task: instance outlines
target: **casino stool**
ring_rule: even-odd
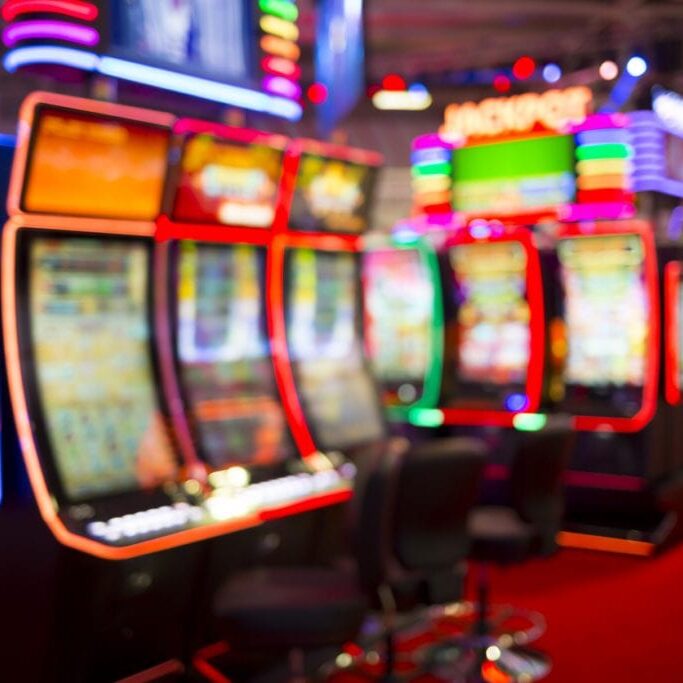
[[[302,652],[327,646],[339,646],[356,638],[369,606],[381,610],[386,632],[387,653],[384,680],[391,680],[394,660],[393,622],[396,612],[461,599],[465,560],[468,551],[467,514],[477,494],[486,459],[486,447],[476,439],[438,439],[412,448],[405,440],[393,440],[388,447],[375,447],[357,456],[359,469],[354,485],[354,496],[348,507],[348,532],[354,568],[277,567],[247,571],[230,577],[215,595],[214,610],[223,637],[236,649],[267,649],[290,654],[290,677],[303,681]]]
[[[467,520],[469,512],[477,497],[487,457],[487,448],[481,440],[457,437],[431,440],[414,446],[407,451],[397,464],[398,472],[395,483],[393,520],[388,534],[389,546],[378,558],[384,558],[383,581],[378,574],[374,577],[375,605],[381,610],[385,632],[385,660],[382,680],[394,680],[396,663],[396,644],[398,617],[402,614],[410,615],[427,607],[448,605],[462,600],[469,543]],[[357,555],[363,558],[371,541],[368,532],[360,528]],[[418,623],[425,621],[423,612],[418,618]]]
[[[357,636],[368,610],[368,594],[372,594],[383,580],[388,550],[386,538],[390,525],[397,465],[409,445],[404,440],[392,440],[372,447],[358,457],[359,468],[354,483],[354,495],[348,507],[351,537],[355,558],[353,567],[277,566],[243,571],[228,578],[214,596],[213,611],[220,632],[232,650],[288,654],[290,681],[305,680],[304,653],[326,647],[340,647]]]
[[[520,647],[497,647],[502,643],[490,637],[492,626],[489,622],[490,602],[489,568],[492,564],[503,566],[522,563],[534,557],[548,556],[556,550],[556,535],[560,530],[564,504],[562,477],[568,464],[575,435],[568,426],[568,420],[562,416],[553,416],[545,428],[537,432],[525,434],[514,455],[510,473],[510,506],[478,506],[471,513],[469,527],[472,543],[470,558],[477,564],[477,621],[475,627],[475,637],[481,665],[498,667],[514,680],[532,680],[543,675],[550,668],[546,659],[542,656]],[[496,645],[495,654],[498,658],[495,664],[485,660],[486,647]],[[503,645],[512,645],[509,638]]]

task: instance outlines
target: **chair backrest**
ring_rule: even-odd
[[[563,483],[562,478],[569,462],[574,441],[575,434],[564,419],[558,418],[539,431],[526,433],[521,439],[513,459],[510,480],[512,505],[523,520],[534,525],[540,533],[542,544],[541,552],[548,552],[554,549],[555,535],[560,529],[564,507]]]
[[[484,443],[477,439],[457,437],[434,439],[409,449],[401,460],[395,497],[393,528],[393,549],[395,557],[405,569],[420,572],[439,571],[454,567],[466,558],[469,548],[467,528],[467,516],[479,493],[479,486],[486,461],[487,449]]]
[[[354,482],[354,494],[348,508],[347,527],[350,543],[356,562],[359,583],[369,595],[374,595],[386,579],[391,556],[391,525],[400,463],[410,445],[407,440],[391,439],[384,443],[374,444],[357,453],[355,459],[357,470]]]

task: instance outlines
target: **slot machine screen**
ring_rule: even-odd
[[[187,137],[183,148],[176,194],[172,213],[174,220],[181,221],[267,228],[274,220],[283,155],[283,151],[260,144],[246,144],[222,140],[206,133]]]
[[[177,462],[160,409],[150,348],[149,273],[150,258],[148,245],[138,240],[50,236],[38,232],[27,239],[24,251],[28,276],[30,346],[38,412],[63,492],[69,500],[76,501],[132,490],[152,488],[176,477]]]
[[[134,61],[229,83],[244,83],[249,80],[254,62],[251,58],[252,42],[249,38],[252,34],[250,3],[240,0],[119,0],[110,0],[112,31],[112,53]]]
[[[294,453],[283,410],[279,401],[273,372],[265,319],[264,282],[265,255],[262,249],[248,245],[205,244],[186,241],[179,243],[178,270],[177,351],[181,372],[181,380],[202,455],[212,466],[221,467],[233,464],[271,465]]]
[[[451,385],[454,401],[469,400],[486,403],[500,409],[510,408],[506,402],[510,397],[525,392],[530,355],[530,308],[527,296],[527,255],[523,244],[516,240],[456,245],[449,250],[449,260],[454,280],[455,320],[450,326],[452,357]]]
[[[45,213],[78,216],[115,218],[127,220],[154,220],[159,213],[166,171],[170,133],[167,128],[89,113],[80,113],[46,105],[38,105],[36,112],[22,201],[23,210],[32,213]]]
[[[332,449],[360,445],[383,438],[384,425],[375,385],[365,365],[360,330],[360,282],[356,254],[316,251],[309,249],[293,249],[288,251],[286,261],[287,284],[286,307],[288,345],[296,380],[318,444],[321,448]]]
[[[429,269],[418,249],[379,249],[366,252],[363,256],[363,277],[365,288],[366,320],[366,335],[370,357],[375,374],[383,386],[387,401],[396,404],[407,404],[415,402],[421,395],[432,352],[434,287]]]
[[[577,412],[585,412],[597,403],[616,415],[631,416],[640,406],[645,377],[649,311],[651,304],[645,282],[645,261],[642,240],[637,234],[622,234],[578,237],[559,240],[558,247],[561,280],[564,294],[564,316],[568,349],[565,366],[566,405]]]
[[[313,232],[341,232],[359,234],[367,230],[369,222],[370,202],[378,170],[374,167],[340,159],[329,158],[304,152],[301,157],[290,214],[290,224],[294,230]]]

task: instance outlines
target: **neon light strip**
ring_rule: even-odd
[[[580,176],[586,176],[616,173],[630,174],[633,169],[633,165],[629,160],[623,159],[593,159],[589,160],[579,161],[576,165],[576,170]]]
[[[614,202],[610,203],[574,204],[560,207],[558,211],[559,218],[564,221],[590,221],[602,219],[615,219],[632,218],[635,214],[635,208],[632,203],[624,202]]]
[[[59,46],[32,46],[16,48],[6,53],[3,62],[5,69],[10,73],[25,65],[34,64],[57,64],[90,71],[96,71],[105,75],[222,103],[270,114],[295,121],[301,117],[302,109],[298,102],[243,88],[110,57],[100,57],[93,53]]]
[[[681,262],[673,261],[665,264],[664,275],[664,300],[665,328],[666,332],[665,339],[665,400],[671,405],[678,405],[681,401],[681,388],[679,378],[679,361],[681,350],[681,340],[679,336],[679,286],[681,279]]]
[[[263,15],[258,23],[263,32],[287,40],[294,42],[298,41],[299,37],[299,29],[295,24],[272,15]]]
[[[626,114],[620,113],[611,114],[603,113],[589,115],[583,123],[572,126],[570,132],[575,134],[584,131],[600,129],[621,128],[626,127],[629,123],[629,118]]]
[[[450,163],[452,153],[449,149],[437,147],[425,148],[416,150],[411,153],[411,163],[415,165],[425,163],[432,163],[437,162]]]
[[[20,41],[38,39],[55,39],[91,47],[97,45],[100,40],[99,32],[94,28],[61,21],[49,20],[38,20],[13,23],[5,28],[2,35],[3,43],[8,47],[12,47]]]
[[[281,76],[267,75],[263,78],[262,83],[263,89],[271,93],[294,100],[300,98],[301,94],[301,88],[298,84],[287,78]]]
[[[286,0],[259,0],[259,6],[262,11],[267,14],[273,15],[287,21],[294,22],[298,19],[299,13],[297,6],[293,2],[289,2]]]
[[[58,14],[86,21],[92,21],[98,17],[98,7],[89,2],[79,2],[64,0],[18,0],[6,2],[2,9],[2,18],[7,22],[14,20],[17,16],[25,14],[42,13]]]
[[[261,67],[265,72],[283,76],[296,80],[301,76],[301,69],[299,65],[292,61],[284,58],[273,56],[265,56],[261,61]]]
[[[33,64],[55,64],[72,67],[88,71],[96,71],[100,60],[99,56],[93,53],[72,48],[53,46],[28,46],[16,48],[7,52],[3,60],[3,65],[7,72],[12,73],[22,66]]]
[[[628,158],[632,156],[632,152],[628,145],[616,143],[607,143],[603,144],[598,144],[582,145],[576,149],[576,156],[578,160],[613,158]]]
[[[434,175],[450,175],[451,169],[450,163],[438,162],[435,163],[421,164],[413,167],[411,172],[414,178],[415,177]]]
[[[418,150],[432,148],[453,149],[453,145],[440,137],[437,133],[429,134],[419,136],[414,139],[412,145],[413,150]]]
[[[577,140],[580,145],[588,144],[611,143],[628,143],[630,140],[629,130],[622,128],[614,128],[610,129],[597,129],[580,132],[576,135]]]
[[[661,176],[656,175],[648,176],[642,177],[638,177],[634,179],[634,188],[636,192],[654,191],[676,197],[683,198],[683,182],[679,181],[675,181]]]

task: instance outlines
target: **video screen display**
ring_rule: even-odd
[[[240,0],[110,0],[113,54],[142,63],[188,73],[225,82],[243,82],[248,79],[252,63],[250,56],[251,16],[250,3]]]
[[[457,245],[449,250],[449,259],[455,280],[456,314],[456,374],[459,382],[474,385],[496,385],[502,387],[525,387],[530,356],[530,308],[527,298],[527,256],[523,243],[512,241]]]
[[[411,403],[420,398],[433,347],[432,341],[435,287],[430,271],[418,249],[387,249],[368,250],[363,256],[363,279],[365,287],[366,335],[373,370],[385,389],[386,397],[390,402]]]
[[[380,406],[373,380],[364,363],[359,321],[359,290],[360,282],[355,255],[350,253],[325,252],[308,249],[293,249],[288,252],[286,262],[287,289],[286,304],[287,334],[291,360],[303,402],[320,448],[332,449],[364,444],[383,437],[383,424]]]
[[[82,114],[42,105],[37,111],[21,207],[28,212],[138,220],[154,220],[159,213],[165,178],[170,134],[168,130],[121,119],[118,120],[89,113]]]
[[[558,241],[561,280],[564,292],[564,315],[568,347],[565,371],[565,382],[569,385],[598,388],[627,386],[642,387],[645,379],[649,313],[651,304],[645,281],[645,262],[643,245],[640,236],[633,234],[572,237]]]
[[[202,456],[215,468],[234,464],[269,465],[295,454],[275,383],[265,322],[264,271],[265,254],[262,249],[247,245],[206,244],[184,241],[179,244],[177,299],[178,312],[177,347],[182,382]]]
[[[73,501],[126,491],[153,487],[176,478],[177,462],[159,406],[151,357],[148,295],[149,253],[146,245],[138,241],[95,238],[60,238],[35,236],[28,243],[29,320],[38,400],[44,420],[47,438],[65,494]]]
[[[453,155],[453,210],[472,213],[513,214],[573,202],[576,194],[575,171],[575,143],[572,135],[552,135],[498,143],[474,145],[455,149]]]
[[[290,214],[290,224],[295,230],[313,232],[336,232],[358,234],[368,229],[369,225],[370,200],[376,178],[377,168],[344,160],[328,158],[313,154],[304,153],[301,157]]]
[[[283,151],[258,144],[243,144],[225,141],[208,134],[199,134],[188,137],[184,145],[173,211],[173,219],[181,221],[265,228],[270,227],[274,221],[282,165]]]

